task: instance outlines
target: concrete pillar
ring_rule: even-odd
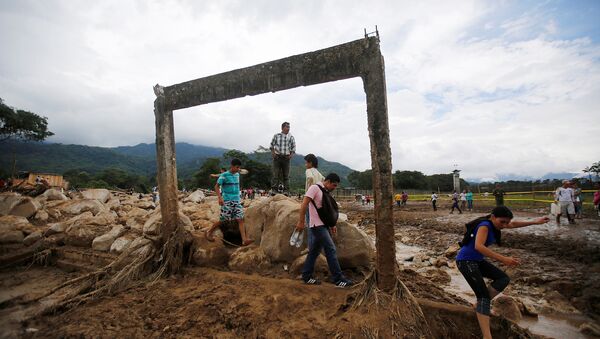
[[[163,243],[170,235],[176,228],[178,223],[177,178],[173,116],[173,111],[165,108],[164,101],[164,97],[160,96],[155,101],[154,108],[156,128],[156,147],[157,169],[157,178],[159,190],[162,221],[161,235]]]
[[[393,190],[391,154],[387,105],[386,87],[384,67],[384,60],[378,46],[365,62],[366,67],[363,76],[364,87],[367,97],[367,110],[368,126],[371,150],[371,157],[373,173],[373,181],[376,227],[376,237],[378,286],[382,291],[390,292],[395,288],[397,273],[397,266],[395,256],[395,240],[394,235],[392,202]]]

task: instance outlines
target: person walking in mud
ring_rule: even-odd
[[[274,135],[270,144],[271,155],[273,159],[272,178],[271,184],[273,192],[278,192],[278,184],[283,184],[283,190],[286,194],[289,189],[289,180],[290,162],[296,150],[296,145],[294,137],[289,133],[290,129],[290,122],[284,122],[281,126],[281,132]]]
[[[457,192],[455,191],[453,191],[452,198],[452,208],[450,214],[453,214],[455,208],[458,210],[459,214],[462,214],[462,212],[459,206],[459,196]]]
[[[396,193],[394,197],[394,200],[398,208],[399,207],[401,206],[402,195],[400,193]]]
[[[495,187],[495,188],[492,193],[493,194],[495,198],[496,206],[503,206],[504,204],[504,199],[505,191],[502,189],[500,184],[496,184]]]
[[[575,215],[574,198],[574,192],[572,188],[569,180],[563,180],[563,185],[555,191],[555,201],[559,206],[560,210],[556,216],[556,221],[557,225],[560,225],[560,220],[561,216],[566,214],[569,224],[576,224],[574,219]]]
[[[433,190],[432,192],[431,198],[432,206],[434,211],[437,211],[437,205],[436,207],[438,197],[436,193]]]
[[[473,209],[473,192],[469,189],[466,194],[467,206],[468,211],[472,211]]]
[[[460,205],[462,210],[466,210],[467,204],[467,197],[466,199],[467,192],[465,188],[460,194]]]
[[[467,229],[460,244],[461,248],[456,257],[456,263],[459,270],[475,293],[477,300],[475,307],[478,322],[484,338],[492,338],[490,327],[491,301],[508,286],[510,280],[507,274],[488,261],[484,257],[495,259],[508,266],[515,266],[520,263],[518,259],[502,255],[489,248],[493,244],[501,245],[501,229],[517,228],[547,223],[550,219],[546,217],[539,218],[532,221],[513,221],[513,212],[506,206],[497,206],[492,210],[491,214],[475,219],[465,225]],[[484,282],[484,277],[493,280],[489,286]]]
[[[242,241],[242,246],[247,246],[254,241],[248,237],[244,223],[244,214],[243,207],[240,200],[239,172],[241,168],[241,162],[238,158],[231,159],[231,165],[229,170],[222,173],[219,177],[215,186],[215,191],[218,197],[218,201],[221,208],[219,220],[210,227],[205,233],[206,240],[214,241],[213,233],[224,221],[237,221]]]
[[[332,280],[337,287],[344,288],[351,287],[354,283],[343,275],[336,253],[336,248],[332,238],[337,232],[336,226],[327,225],[321,220],[318,209],[324,208],[324,202],[326,192],[331,192],[336,189],[340,181],[339,175],[330,172],[325,178],[323,182],[312,185],[307,191],[300,208],[299,219],[296,226],[297,231],[303,231],[305,227],[305,214],[308,209],[310,215],[308,229],[308,253],[302,271],[302,279],[305,284],[313,285],[317,285],[321,283],[318,279],[313,276],[315,264],[322,248],[325,254]]]

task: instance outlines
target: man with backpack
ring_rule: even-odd
[[[336,255],[336,248],[331,235],[337,234],[336,224],[338,216],[338,209],[337,204],[330,193],[337,188],[340,181],[339,175],[331,173],[326,176],[324,181],[310,186],[306,193],[299,212],[299,218],[296,229],[300,231],[305,228],[305,215],[307,208],[309,212],[308,237],[313,238],[309,242],[309,250],[302,271],[302,279],[305,284],[317,285],[321,282],[313,276],[315,263],[322,249],[324,250],[332,280],[337,287],[344,288],[352,286],[354,283],[350,280],[344,277]]]

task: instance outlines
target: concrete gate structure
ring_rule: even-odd
[[[302,86],[313,85],[356,77],[362,78],[367,101],[367,116],[370,145],[375,205],[378,288],[389,292],[394,288],[396,280],[396,266],[392,208],[392,173],[384,61],[380,48],[379,36],[369,37],[365,34],[365,38],[316,51],[285,58],[164,87],[156,84],[154,91],[157,97],[154,102],[156,135],[158,182],[161,198],[162,232],[164,242],[178,225],[177,180],[173,114],[174,110],[247,96],[280,91]]]

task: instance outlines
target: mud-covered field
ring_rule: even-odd
[[[34,316],[40,305],[22,303],[81,273],[75,272],[68,273],[58,268],[33,265],[0,270],[0,324],[3,337],[47,338],[52,337],[176,337],[180,338],[213,337],[225,338],[334,337],[349,330],[357,317],[377,317],[373,315],[348,312],[347,298],[353,291],[336,288],[327,282],[320,286],[305,286],[280,265],[274,264],[269,268],[243,273],[228,270],[193,267],[178,276],[136,286],[118,294],[78,306],[66,312],[53,315]],[[600,311],[600,257],[599,246],[600,224],[597,219],[582,219],[574,226],[550,224],[503,232],[504,246],[496,249],[501,253],[519,258],[522,264],[514,268],[505,268],[512,280],[505,293],[519,308],[515,323],[538,335],[557,338],[591,338],[597,330]],[[465,222],[483,214],[485,207],[478,211],[451,215],[443,207],[433,213],[427,203],[410,203],[394,212],[400,278],[423,306],[429,301],[443,303],[439,308],[423,307],[427,321],[435,327],[434,337],[478,338],[479,334],[471,307],[474,297],[453,263],[457,242],[462,236]],[[346,202],[342,210],[367,233],[374,236],[373,208]],[[495,321],[497,337],[533,337],[508,323]],[[517,220],[543,216],[543,210],[516,211]],[[358,281],[364,278],[365,272],[347,271],[347,275]],[[446,309],[453,312],[453,321],[444,315]],[[370,335],[359,331],[354,333],[355,337]]]
[[[522,263],[516,267],[505,267],[500,263],[494,262],[510,276],[511,283],[504,293],[527,307],[518,323],[537,333],[556,338],[584,337],[579,328],[595,327],[600,319],[600,220],[596,218],[577,219],[577,225],[557,224],[551,215],[549,223],[517,229],[504,230],[502,234],[503,246],[493,248],[502,254],[518,258]],[[480,207],[476,211],[450,214],[450,206],[441,206],[435,213],[427,202],[410,202],[407,206],[395,209],[395,220],[398,262],[407,270],[415,271],[425,276],[448,294],[474,303],[474,295],[455,266],[453,253],[457,250],[457,242],[461,239],[465,229],[464,223],[488,213],[491,207]],[[374,235],[373,211],[364,205],[348,205],[350,219]],[[514,209],[516,220],[532,219],[547,215],[547,209]],[[527,316],[529,312],[536,317]]]

